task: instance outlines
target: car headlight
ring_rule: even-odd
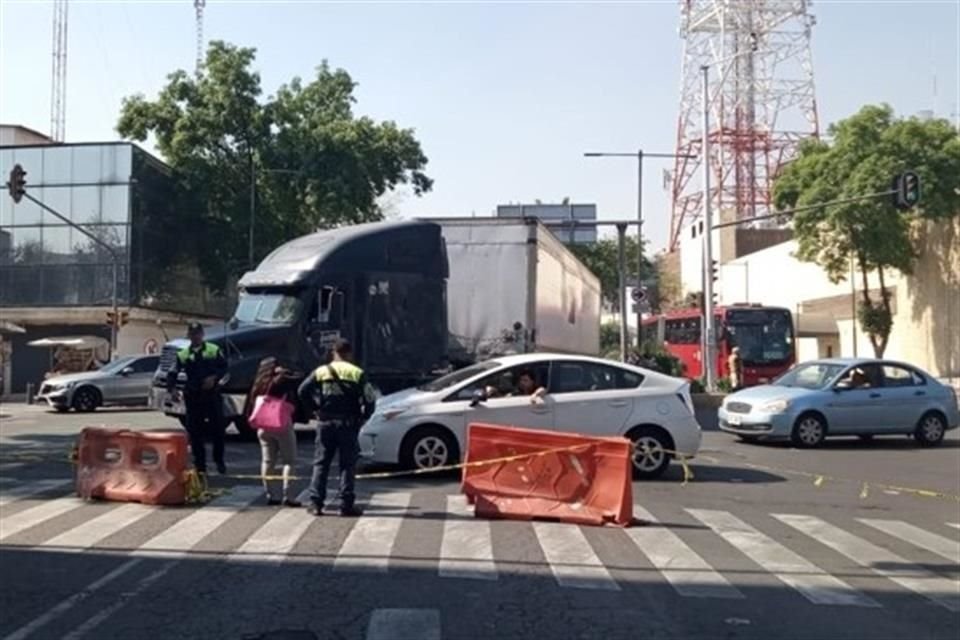
[[[398,406],[400,407],[389,407],[384,410],[381,415],[384,420],[391,420],[397,417],[406,412],[410,408],[406,407]]]
[[[763,413],[770,413],[775,414],[784,412],[790,405],[789,400],[783,399],[778,399],[765,403],[759,407],[759,411]]]

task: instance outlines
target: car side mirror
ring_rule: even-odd
[[[120,371],[120,375],[126,377],[131,375],[134,373],[134,369],[131,367],[126,367]]]
[[[476,390],[473,394],[470,403],[470,407],[475,407],[487,400],[487,394],[482,390]]]

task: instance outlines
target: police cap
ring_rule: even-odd
[[[192,322],[188,324],[187,333],[188,336],[202,334],[204,333],[203,325],[197,322]]]

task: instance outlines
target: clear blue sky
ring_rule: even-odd
[[[675,143],[681,54],[678,2],[462,4],[271,2],[210,2],[206,8],[205,36],[259,49],[257,64],[267,94],[294,75],[309,76],[322,58],[349,71],[359,85],[357,111],[415,128],[430,160],[428,172],[435,180],[435,191],[420,199],[408,195],[397,200],[403,215],[488,215],[502,202],[562,199],[598,203],[601,218],[633,216],[635,208],[635,164],[629,161],[583,159],[585,150],[635,150],[671,152]],[[889,102],[901,115],[931,109],[952,120],[960,102],[960,1],[847,2],[821,0],[814,3],[813,57],[821,122],[830,123],[868,103]],[[153,95],[173,68],[192,69],[195,51],[194,13],[191,0],[92,2],[70,0],[66,130],[68,141],[116,139],[113,129],[122,97],[137,92]],[[48,131],[51,54],[51,3],[42,1],[0,0],[0,121]],[[669,222],[669,199],[661,187],[661,167],[650,161],[644,195],[649,234],[655,246],[664,246]]]

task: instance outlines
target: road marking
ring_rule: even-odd
[[[172,562],[163,566],[139,582],[132,591],[124,591],[118,595],[116,601],[109,605],[64,636],[61,640],[77,640],[100,624],[125,605],[130,600],[144,592],[154,583],[176,566],[177,562]]]
[[[443,577],[497,580],[498,574],[493,555],[490,521],[476,519],[467,504],[465,495],[447,496],[447,508],[448,516],[445,521],[439,563],[438,574]]]
[[[127,561],[78,592],[68,597],[46,612],[4,637],[3,640],[23,640],[37,630],[65,613],[81,602],[88,598],[101,588],[127,572],[142,561],[138,557]]]
[[[130,554],[134,556],[115,569],[59,603],[49,610],[7,636],[2,640],[21,640],[55,619],[61,616],[111,582],[142,562],[144,557],[166,557],[178,559],[184,557],[189,550],[236,512],[238,508],[243,508],[262,495],[262,489],[254,487],[237,487],[229,494],[217,498],[177,523],[172,527],[152,538]],[[173,568],[176,563],[169,563],[140,581],[132,592],[139,594],[157,579]],[[101,611],[82,625],[86,629],[90,621],[97,618],[97,625],[118,609],[127,600],[122,600]],[[206,513],[210,513],[217,517],[202,516]]]
[[[237,562],[259,562],[282,563],[311,525],[315,518],[301,509],[283,509],[272,517],[246,540],[243,545],[228,557],[228,561]]]
[[[208,504],[149,540],[132,553],[138,556],[151,557],[181,558],[205,537],[223,524],[239,510],[247,506],[262,495],[262,488],[250,486],[234,487],[231,492]]]
[[[358,519],[339,551],[333,565],[333,571],[364,571],[386,572],[388,568],[388,562],[404,516],[412,496],[408,493],[378,493],[373,495],[368,506],[368,515]]]
[[[441,640],[440,614],[437,609],[375,609],[371,614],[366,635],[366,640]]]
[[[743,554],[772,574],[783,583],[795,589],[814,604],[842,605],[875,607],[880,606],[876,601],[860,593],[848,585],[729,513],[723,511],[687,509],[690,514],[708,526]]]
[[[119,506],[76,527],[39,544],[38,547],[59,547],[58,551],[67,552],[77,552],[91,547],[116,532],[155,512],[155,508],[136,503]]]
[[[565,587],[619,591],[620,587],[604,566],[590,545],[581,529],[568,524],[560,523],[534,522],[533,526],[542,549],[558,584]]]
[[[948,526],[958,529],[960,529],[960,523],[944,523]]]
[[[948,580],[937,576],[921,568],[897,555],[812,516],[783,514],[774,516],[784,523],[811,537],[864,567],[899,584],[907,589],[924,596],[951,611],[960,611],[960,582]]]
[[[902,521],[860,518],[860,521],[889,535],[939,555],[960,565],[960,541],[954,541],[942,536],[930,533],[920,528]]]
[[[655,527],[633,526],[624,531],[654,566],[680,595],[693,597],[744,598],[743,594],[718,573],[699,555],[670,530],[664,527]],[[656,519],[649,511],[638,505],[634,505],[634,516],[649,522],[656,523]]]
[[[23,484],[9,489],[5,488],[0,491],[0,507],[10,503],[43,493],[50,490],[72,484],[73,480],[56,480],[50,479],[48,480],[25,481],[29,484]]]
[[[83,506],[83,501],[75,497],[69,497],[52,500],[24,510],[11,516],[0,519],[0,542],[18,533]]]

